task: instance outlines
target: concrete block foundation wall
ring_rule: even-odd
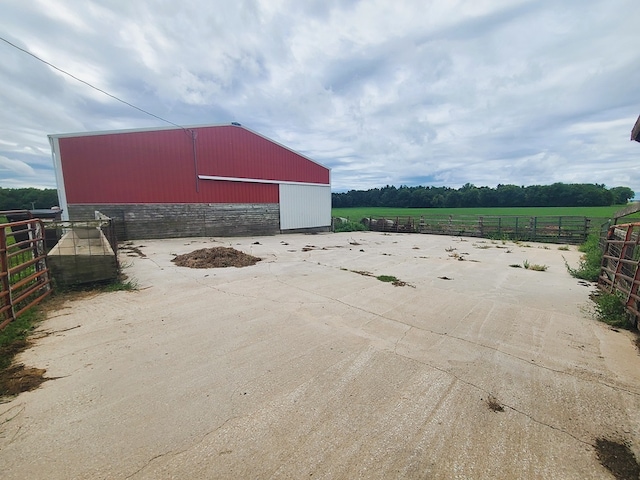
[[[279,204],[136,204],[100,205],[78,205],[68,204],[69,220],[92,220],[96,210],[112,218],[115,223],[118,240],[207,236],[236,236],[273,235],[279,233]]]

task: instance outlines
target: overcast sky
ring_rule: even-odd
[[[466,183],[494,187],[498,184],[605,183],[608,187],[629,186],[640,194],[640,144],[630,141],[630,132],[640,112],[640,11],[637,0],[440,0],[436,1],[370,0],[183,0],[105,0],[99,1],[1,0],[0,5],[0,36],[75,76],[160,117],[181,125],[239,123],[331,167],[333,191],[407,185],[461,186]],[[0,40],[0,187],[56,187],[47,134],[165,126],[164,122],[133,109],[57,71]]]

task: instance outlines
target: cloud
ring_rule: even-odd
[[[334,0],[329,1],[259,0],[224,2],[76,1],[52,10],[42,2],[8,2],[0,19],[0,32],[9,40],[109,92],[174,123],[189,125],[237,121],[331,167],[334,190],[426,183],[458,187],[466,183],[494,186],[499,183],[536,184],[572,181],[627,185],[640,192],[640,174],[636,166],[640,146],[627,140],[639,111],[637,89],[640,79],[640,53],[636,47],[640,14],[631,0],[587,0],[580,2],[482,0],[444,2],[408,0],[402,2]],[[17,159],[54,184],[47,134],[167,125],[63,75],[0,42],[0,126],[3,132],[0,153],[5,159]],[[25,183],[36,180],[32,175],[15,173]]]
[[[35,176],[35,171],[31,166],[24,162],[19,160],[10,159],[4,156],[0,156],[0,172],[9,172],[8,175],[25,176]]]

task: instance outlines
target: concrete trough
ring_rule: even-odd
[[[89,223],[85,225],[75,225],[63,234],[60,240],[51,250],[48,254],[48,262],[54,278],[58,285],[75,285],[88,283],[112,281],[117,277],[118,269],[116,255],[102,231]]]

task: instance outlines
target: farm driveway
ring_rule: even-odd
[[[341,234],[287,235],[255,238],[158,240],[133,243],[146,257],[122,253],[128,275],[138,281],[139,291],[106,293],[72,302],[51,313],[41,329],[56,333],[44,337],[20,357],[26,364],[47,369],[47,376],[59,377],[0,406],[0,476],[4,479],[158,479],[265,478],[596,479],[613,478],[599,463],[592,445],[600,437],[629,442],[637,457],[640,452],[640,359],[629,332],[615,332],[588,315],[590,288],[569,277],[562,257],[577,265],[580,253],[537,244],[524,245],[440,236],[358,232]],[[229,246],[264,259],[246,268],[192,269],[173,265],[172,256],[212,246]],[[509,267],[526,261],[549,266],[542,272]],[[392,275],[409,285],[397,286],[376,280],[375,275]]]

